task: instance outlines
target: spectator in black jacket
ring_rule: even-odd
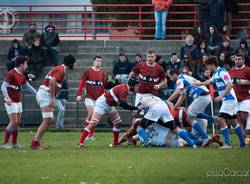
[[[210,27],[209,25],[209,32],[206,36],[206,40],[208,44],[208,48],[210,49],[211,53],[211,55],[217,55],[218,51],[218,49],[222,41],[222,37],[220,33],[218,33],[217,28],[215,26],[211,25]]]
[[[116,62],[113,67],[113,73],[116,79],[121,83],[127,83],[128,79],[128,75],[131,71],[131,70],[133,67],[133,65],[129,60],[125,54],[125,52],[124,54],[123,52],[119,54],[119,58]]]
[[[60,43],[59,35],[55,30],[55,26],[51,25],[47,25],[45,28],[45,32],[42,35],[42,45],[47,51],[47,53],[49,57],[50,63],[53,66],[57,66],[58,64],[57,57],[58,49],[59,51],[58,47],[59,41]]]
[[[206,41],[204,40],[200,40],[198,44],[197,43],[197,47],[195,51],[196,59],[196,61],[201,60],[199,59],[203,56],[201,55],[205,55],[210,56],[211,52],[210,54],[210,48],[209,50],[208,45]]]
[[[105,80],[105,89],[109,90],[110,89],[114,87],[118,84],[119,84],[119,81],[117,79],[116,80],[114,76],[111,72],[107,72],[109,73],[106,73]]]
[[[41,47],[40,42],[39,40],[36,40],[32,45],[28,52],[28,56],[30,61],[29,64],[29,73],[34,75],[35,79],[40,75],[46,62],[46,57],[45,50]]]
[[[7,57],[6,66],[8,70],[9,71],[15,67],[15,61],[18,56],[25,56],[26,54],[26,50],[21,46],[20,45],[18,40],[17,39],[13,39],[11,43],[11,48],[10,46],[9,51]]]
[[[180,51],[180,58],[183,62],[185,53],[189,53],[191,55],[193,60],[196,60],[195,49],[196,49],[196,45],[194,44],[194,40],[193,36],[189,34],[189,35],[186,36],[184,45],[181,46]]]
[[[156,61],[160,66],[162,66],[163,69],[166,73],[167,68],[167,64],[166,63],[160,55],[157,55],[156,58],[155,62]]]
[[[58,109],[58,113],[56,121],[56,128],[59,129],[63,128],[64,126],[64,117],[66,105],[69,97],[68,86],[67,81],[66,83],[66,79],[63,83],[60,91],[56,98],[56,105]]]

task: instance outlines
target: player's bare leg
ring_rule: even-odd
[[[40,141],[44,135],[48,127],[54,122],[53,113],[54,108],[53,108],[49,106],[45,107],[41,109],[43,118],[42,122],[39,127],[33,140],[32,139],[31,148],[35,150],[36,149],[41,149],[40,145]]]
[[[239,111],[237,114],[237,119],[241,126],[243,132],[244,140],[245,138],[245,143],[248,144],[249,142],[249,138],[248,138],[245,130],[246,130],[248,116],[248,112]]]

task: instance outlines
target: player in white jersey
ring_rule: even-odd
[[[185,89],[189,96],[193,97],[194,99],[193,101],[188,108],[187,115],[187,120],[192,128],[198,132],[202,137],[204,140],[202,147],[207,146],[211,141],[211,139],[201,127],[198,121],[197,122],[197,118],[203,118],[208,119],[208,115],[204,114],[205,109],[209,104],[211,102],[211,98],[209,94],[209,90],[204,86],[198,86],[194,85],[194,83],[199,81],[190,76],[183,74],[179,74],[179,70],[171,70],[170,73],[171,78],[175,83],[176,81],[176,89],[174,93],[168,98],[168,101],[172,102],[173,101],[182,94]]]
[[[187,131],[183,130],[176,126],[173,116],[171,114],[168,106],[167,103],[158,97],[154,96],[149,96],[151,97],[143,97],[140,101],[138,105],[138,109],[142,109],[145,111],[144,115],[142,119],[139,123],[139,125],[137,129],[137,133],[139,136],[141,142],[144,143],[144,146],[148,146],[148,143],[150,143],[149,134],[144,130],[152,124],[157,122],[159,124],[169,129],[182,138],[192,147],[196,147],[196,146],[193,140],[188,136]]]
[[[218,66],[218,63],[216,57],[210,57],[205,63],[206,65],[213,74],[212,78],[206,81],[197,83],[195,84],[200,85],[207,85],[211,83],[215,83],[216,84],[219,95],[219,96],[214,99],[215,102],[219,102],[222,101],[222,104],[219,113],[218,118],[218,122],[220,126],[221,130],[221,132],[223,135],[225,144],[220,148],[223,149],[231,148],[229,136],[229,132],[226,121],[232,125],[232,130],[233,128],[238,137],[240,142],[240,147],[244,147],[246,146],[243,135],[242,130],[236,118],[237,118],[236,114],[237,100],[235,93],[233,89],[233,85],[231,81],[231,78],[228,72],[223,68]]]

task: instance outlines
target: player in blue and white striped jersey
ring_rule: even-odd
[[[216,57],[210,57],[205,63],[208,68],[213,74],[212,78],[208,80],[198,84],[196,85],[207,85],[211,83],[215,83],[216,84],[219,95],[213,101],[218,102],[222,101],[222,103],[221,107],[219,111],[218,120],[224,139],[225,144],[220,149],[231,148],[229,136],[229,132],[226,121],[232,125],[232,130],[233,128],[238,137],[240,142],[240,147],[244,147],[246,146],[243,135],[242,130],[238,122],[237,121],[236,111],[237,103],[237,99],[235,93],[233,89],[233,85],[231,81],[231,78],[228,72],[223,68],[218,66],[218,63]]]
[[[168,101],[172,102],[178,97],[186,90],[186,92],[195,99],[193,101],[188,108],[187,115],[187,120],[192,128],[196,130],[202,137],[204,140],[202,147],[207,146],[211,141],[211,139],[201,127],[199,123],[196,119],[197,118],[203,118],[207,119],[210,118],[209,115],[204,114],[205,108],[210,104],[211,100],[211,98],[209,94],[209,90],[204,86],[198,86],[194,85],[195,82],[199,82],[199,81],[192,77],[188,75],[184,74],[179,74],[179,70],[171,70],[170,73],[171,78],[175,83],[176,81],[176,89],[174,93],[169,97]]]

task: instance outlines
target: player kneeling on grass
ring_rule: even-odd
[[[128,84],[122,84],[118,85],[106,92],[97,99],[95,104],[94,111],[94,112],[91,119],[89,123],[84,129],[82,133],[78,144],[76,146],[80,148],[84,146],[83,144],[86,138],[90,132],[99,122],[101,118],[104,114],[108,114],[109,119],[111,120],[114,126],[113,129],[113,137],[114,139],[113,146],[118,146],[119,144],[119,139],[118,141],[121,124],[121,119],[119,115],[114,106],[120,106],[128,110],[138,110],[138,108],[134,106],[130,105],[126,102],[127,97],[129,94],[134,92],[136,86],[139,82],[137,78],[135,77],[131,77],[128,82]]]
[[[41,109],[42,113],[43,120],[37,131],[37,132],[33,140],[32,139],[31,148],[34,150],[39,149],[43,149],[40,145],[40,141],[45,133],[46,129],[54,122],[54,117],[53,112],[55,108],[56,104],[56,96],[58,93],[65,79],[66,71],[69,69],[73,69],[74,63],[75,63],[75,59],[72,55],[68,55],[64,57],[64,59],[63,64],[59,66],[54,67],[49,71],[44,80],[37,93],[36,99]]]
[[[149,96],[151,97],[143,97],[140,101],[139,106],[145,111],[145,115],[143,117],[142,122],[141,120],[137,129],[137,133],[139,136],[140,140],[143,144],[144,148],[151,144],[150,143],[151,141],[149,135],[145,130],[146,128],[152,124],[157,122],[161,125],[168,128],[172,131],[178,135],[183,139],[192,147],[196,147],[195,143],[194,142],[188,135],[186,130],[183,130],[176,126],[174,119],[170,112],[168,105],[163,100],[158,97],[154,96]]]
[[[5,78],[1,87],[4,96],[5,106],[8,115],[10,120],[5,132],[4,142],[2,146],[1,147],[5,149],[11,149],[12,147],[17,148],[24,147],[16,143],[17,142],[18,132],[19,126],[21,122],[22,105],[21,101],[22,97],[21,89],[25,89],[29,91],[31,93],[35,95],[36,95],[36,90],[26,81],[24,73],[27,67],[28,58],[27,58],[23,56],[21,57],[17,57],[15,63],[15,68],[8,72]],[[12,134],[12,145],[8,143],[9,139]]]

